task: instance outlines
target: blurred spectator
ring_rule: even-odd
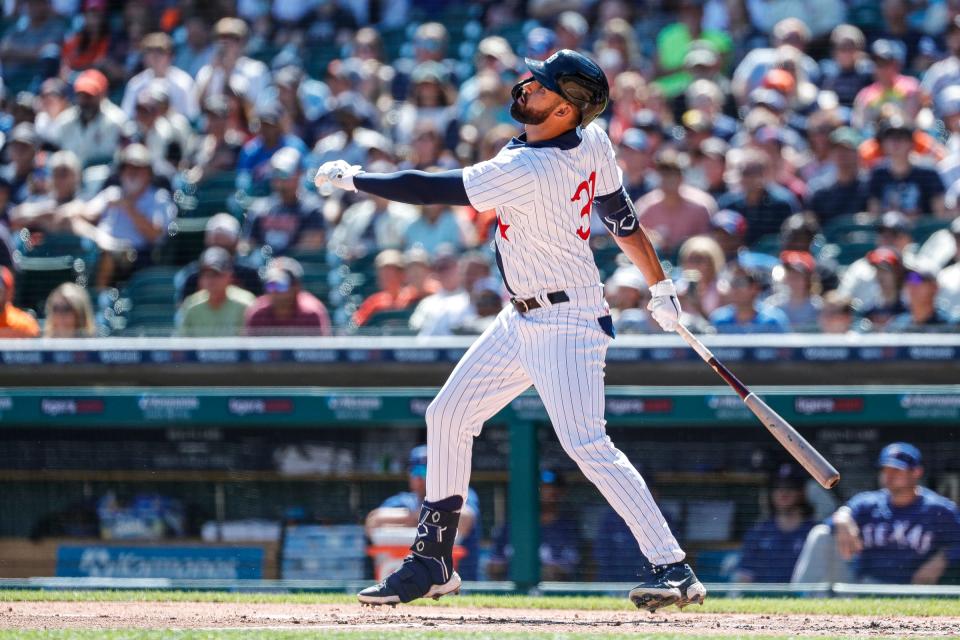
[[[876,248],[885,251],[872,252],[852,263],[843,274],[838,288],[842,293],[851,297],[858,308],[862,310],[880,304],[880,291],[877,279],[877,266],[900,269],[903,254],[913,251],[911,234],[912,226],[904,214],[898,211],[887,211],[877,222]]]
[[[783,312],[778,309],[761,305],[758,300],[762,292],[762,284],[758,274],[739,265],[734,265],[728,269],[721,283],[721,291],[726,290],[731,303],[716,310],[709,317],[710,322],[719,333],[782,333],[790,331],[789,321]]]
[[[82,0],[82,19],[81,28],[66,39],[63,44],[61,55],[61,74],[67,76],[72,73],[95,67],[105,59],[109,51],[111,36],[107,10],[107,0]]]
[[[236,336],[242,334],[245,313],[256,298],[253,294],[232,284],[233,276],[233,257],[225,248],[213,246],[205,250],[199,261],[198,291],[185,299],[178,313],[177,335],[187,337],[226,336]]]
[[[48,142],[53,134],[54,124],[57,118],[70,107],[70,102],[67,96],[68,88],[65,82],[59,78],[49,78],[41,84],[38,103],[38,110],[35,121],[35,128],[38,135],[43,141]]]
[[[908,19],[909,14],[913,8],[908,0],[881,0],[881,7],[885,30],[876,36],[898,44],[904,52],[904,67],[911,71],[915,59],[919,53],[920,44],[923,34],[912,27]]]
[[[930,330],[943,330],[952,320],[945,312],[936,306],[938,290],[938,270],[935,265],[912,258],[906,265],[906,272],[904,282],[904,289],[907,301],[908,311],[893,318],[885,328],[891,332],[920,332]]]
[[[142,144],[147,147],[153,160],[152,166],[155,176],[162,176],[168,180],[172,177],[183,155],[183,143],[179,139],[178,133],[165,115],[166,89],[161,85],[152,83],[140,92],[136,100],[135,116],[124,129],[125,142],[134,142]]]
[[[805,497],[804,489],[807,476],[801,469],[791,464],[783,464],[771,477],[768,492],[770,518],[755,525],[744,536],[740,563],[734,577],[735,582],[778,583],[788,583],[807,536],[815,524],[812,519],[813,509]]]
[[[254,201],[249,209],[244,238],[252,249],[264,249],[266,255],[280,256],[293,251],[319,251],[325,244],[325,221],[321,210],[322,202],[315,194],[301,188],[301,155],[295,148],[285,147],[275,152],[270,160],[270,195]]]
[[[417,290],[419,298],[437,292],[440,287],[432,271],[430,254],[421,247],[414,247],[404,252],[403,256],[406,266],[406,282]]]
[[[723,251],[724,261],[728,262],[736,257],[739,251],[745,247],[745,240],[747,229],[746,219],[738,212],[728,209],[721,209],[711,216],[711,237],[716,241]]]
[[[774,272],[780,276],[781,289],[765,299],[764,304],[781,311],[786,317],[792,329],[796,331],[811,331],[815,329],[823,302],[817,292],[816,263],[812,255],[805,251],[788,250],[781,253],[781,267]]]
[[[943,183],[952,194],[952,203],[946,208],[956,211],[960,208],[957,204],[958,183],[960,183],[960,83],[946,88],[940,95],[938,101],[938,110],[940,111],[947,139],[945,144],[948,155],[938,163],[938,167]]]
[[[855,214],[867,210],[867,184],[860,171],[858,148],[862,138],[851,127],[839,127],[831,133],[829,139],[831,146],[830,157],[834,170],[809,183],[809,209],[813,211],[822,225],[839,216]]]
[[[9,214],[10,226],[15,230],[26,228],[32,231],[69,232],[72,228],[72,222],[69,214],[70,204],[77,202],[77,195],[80,187],[81,169],[79,161],[72,151],[59,151],[49,157],[46,167],[51,177],[51,187],[44,193],[30,197],[24,202],[12,208]]]
[[[0,301],[4,305],[0,314],[0,338],[27,338],[38,337],[40,333],[39,325],[31,314],[14,306],[13,302],[14,288],[14,279],[12,271],[6,267],[0,267]]]
[[[539,550],[541,570],[540,579],[550,581],[562,581],[579,579],[578,568],[580,560],[578,523],[565,514],[566,479],[557,471],[544,469],[541,473],[540,492],[540,546]],[[513,552],[510,542],[510,524],[508,523],[494,536],[493,549],[488,566],[488,576],[494,580],[506,579]]]
[[[393,66],[396,72],[393,80],[391,89],[394,99],[403,100],[408,96],[413,71],[419,64],[430,61],[442,64],[446,72],[451,75],[451,79],[457,81],[453,77],[454,61],[447,58],[447,51],[449,43],[449,34],[445,26],[438,22],[424,22],[417,27],[414,33],[412,45],[413,58],[401,57],[394,61]]]
[[[456,99],[456,89],[449,83],[444,66],[440,62],[426,61],[419,64],[414,68],[411,76],[410,93],[406,101],[399,104],[395,112],[387,117],[395,123],[393,138],[398,144],[410,144],[418,141],[418,137],[427,134],[437,136],[439,144],[444,145],[451,137],[457,126],[455,105]],[[420,169],[435,163],[437,159],[420,157],[418,164]],[[428,122],[430,126],[427,130],[421,127]],[[425,155],[418,150],[419,155]]]
[[[487,277],[478,281],[469,287],[472,312],[469,317],[461,321],[454,329],[454,333],[460,335],[478,335],[482,333],[494,322],[504,306],[502,287],[497,279],[492,277]]]
[[[378,254],[375,261],[379,290],[367,297],[359,306],[353,316],[353,323],[358,327],[364,326],[370,318],[381,312],[388,311],[397,311],[410,308],[416,301],[423,297],[423,293],[414,286],[406,283],[405,263],[403,255],[397,249],[386,249]]]
[[[236,286],[255,295],[261,295],[263,287],[258,270],[246,264],[237,252],[240,238],[240,223],[235,217],[227,213],[218,213],[209,218],[205,224],[204,241],[205,248],[218,247],[223,248],[231,255],[233,282]],[[173,278],[176,285],[176,299],[178,304],[198,290],[200,260],[194,260],[182,268]]]
[[[618,163],[623,172],[622,176],[623,184],[630,198],[635,201],[651,191],[650,176],[652,167],[649,142],[645,133],[639,129],[631,128],[624,131],[617,151]]]
[[[422,205],[420,209],[420,215],[407,226],[404,232],[404,248],[423,247],[432,257],[445,250],[458,252],[475,245],[475,233],[468,221],[460,216],[451,208],[444,205]]]
[[[739,165],[739,191],[730,193],[723,197],[718,204],[720,209],[730,209],[742,215],[747,225],[745,241],[748,246],[764,236],[777,233],[783,221],[799,208],[795,198],[789,191],[774,182],[765,155],[755,150],[749,149],[743,152]]]
[[[239,18],[227,17],[219,20],[214,27],[215,44],[212,60],[197,72],[195,86],[198,104],[209,96],[224,94],[230,84],[243,87],[243,94],[250,102],[255,104],[269,84],[270,75],[266,64],[243,55],[249,33],[248,25]]]
[[[192,78],[196,78],[202,68],[212,62],[215,52],[215,47],[210,41],[210,28],[208,22],[202,14],[198,12],[185,17],[183,26],[184,38],[183,42],[178,44],[173,60],[173,65],[187,73]]]
[[[811,157],[799,167],[798,175],[804,182],[809,183],[819,180],[823,180],[825,176],[830,176],[835,173],[836,168],[831,155],[833,148],[831,136],[843,124],[837,109],[819,109],[808,116],[806,123],[806,136]]]
[[[185,176],[191,183],[198,184],[217,175],[233,172],[237,166],[239,155],[243,145],[243,133],[229,127],[229,106],[223,96],[212,96],[204,102],[202,112],[203,127],[195,141],[188,161],[191,166]]]
[[[288,147],[298,152],[298,161],[308,151],[302,140],[286,132],[287,120],[285,113],[277,102],[258,106],[255,114],[258,125],[258,134],[243,146],[237,162],[238,177],[237,181],[238,187],[254,195],[262,195],[267,191],[272,174],[271,159],[279,150]]]
[[[777,29],[788,19],[801,19],[808,29],[807,38],[818,38],[828,33],[845,18],[846,5],[825,0],[815,0],[811,2],[801,2],[797,0],[746,0],[746,7],[751,22],[758,31],[776,36]]]
[[[886,247],[881,247],[868,253],[866,260],[874,269],[874,281],[870,290],[871,297],[857,299],[859,314],[869,322],[864,327],[876,331],[883,331],[891,319],[907,312],[903,302],[903,289],[905,273],[900,254]],[[846,283],[841,282],[841,287]]]
[[[106,96],[108,85],[107,78],[98,70],[87,70],[78,75],[73,85],[75,105],[62,113],[56,120],[52,129],[51,140],[62,149],[73,151],[77,156],[84,167],[96,164],[109,163],[118,147],[123,126],[127,119],[122,110],[111,102]]]
[[[198,110],[193,77],[172,64],[173,52],[173,39],[165,33],[151,33],[143,39],[140,46],[146,68],[127,82],[121,105],[128,117],[134,117],[138,97],[150,84],[159,81],[164,83],[173,110],[191,120],[197,117]]]
[[[859,128],[868,128],[874,126],[879,119],[884,105],[893,105],[903,112],[906,118],[911,120],[916,117],[921,105],[921,95],[919,83],[915,78],[901,74],[905,59],[905,52],[900,42],[881,39],[874,42],[871,49],[875,66],[874,73],[874,82],[860,91],[855,98],[851,120],[852,125]]]
[[[701,190],[684,183],[683,171],[684,169],[683,158],[673,151],[664,151],[656,159],[655,168],[659,181],[659,187],[636,201],[637,218],[651,236],[651,239],[660,251],[668,254],[676,249],[687,237],[708,232],[710,227],[710,216],[717,209],[716,202],[706,193]]]
[[[15,205],[25,201],[32,196],[39,195],[44,183],[41,177],[43,169],[37,165],[37,152],[40,145],[40,141],[32,124],[28,123],[20,123],[10,131],[7,140],[7,147],[10,163],[0,168],[0,175],[10,186],[10,203]]]
[[[691,185],[704,191],[716,201],[724,197],[730,191],[726,182],[726,174],[727,170],[726,157],[730,146],[720,138],[712,137],[703,140],[693,152],[692,165],[686,173],[686,181]]]
[[[409,325],[421,336],[441,336],[452,335],[453,329],[470,320],[475,311],[472,307],[470,295],[463,287],[463,277],[460,264],[454,254],[442,253],[434,257],[433,270],[440,287],[439,291],[424,298],[419,302],[410,318]]]
[[[931,166],[920,164],[911,157],[913,142],[913,126],[898,114],[882,121],[879,126],[878,136],[886,158],[876,165],[870,173],[868,188],[869,197],[868,208],[874,215],[889,210],[898,210],[911,217],[932,214],[939,218],[945,217],[946,211],[944,204],[944,186],[937,171]]]
[[[676,6],[676,21],[661,30],[656,39],[658,83],[662,86],[667,97],[671,98],[683,92],[692,80],[691,76],[684,71],[687,56],[692,51],[706,51],[713,55],[716,63],[718,58],[731,52],[733,44],[729,35],[721,31],[703,28],[704,6],[703,0],[679,0]]]
[[[410,205],[391,201],[370,195],[347,208],[336,226],[331,232],[327,246],[329,254],[336,257],[339,261],[348,262],[389,249],[399,249],[403,247],[406,228],[418,217],[418,210]],[[369,164],[369,171],[375,173],[387,173],[397,170],[394,164],[383,162]]]
[[[426,473],[428,453],[427,445],[420,445],[410,451],[407,465],[408,483],[409,491],[401,492],[389,497],[377,508],[371,511],[366,517],[365,526],[368,537],[374,529],[393,526],[404,527],[417,527],[418,517],[426,492]],[[478,496],[472,488],[468,488],[457,529],[457,544],[463,546],[467,553],[457,564],[456,570],[464,580],[477,580],[479,541],[481,537],[480,524],[480,505]]]
[[[92,305],[86,289],[72,282],[65,282],[51,291],[46,300],[44,312],[43,337],[52,338],[77,338],[94,337],[96,333]]]
[[[618,268],[608,279],[604,288],[605,296],[610,308],[611,316],[617,333],[628,334],[652,332],[651,319],[646,309],[646,305],[649,301],[649,289],[641,272],[633,265],[625,265]]]
[[[821,333],[826,334],[846,334],[854,329],[855,311],[850,297],[843,294],[836,290],[832,290],[823,295],[823,300],[818,319],[818,326]]]
[[[797,68],[809,80],[815,82],[819,77],[819,68],[815,61],[804,53],[811,37],[810,30],[804,22],[792,17],[780,19],[773,27],[770,40],[770,47],[761,47],[750,49],[734,70],[731,87],[739,104],[747,104],[749,94],[760,85],[767,71],[775,66],[783,52],[782,47],[791,47],[799,52]]]
[[[37,63],[55,61],[61,56],[59,48],[66,31],[66,25],[53,11],[49,0],[26,0],[18,6],[19,19],[15,20],[0,41],[0,58],[6,78],[21,76],[26,73],[38,73],[44,68]]]
[[[308,292],[302,290],[303,268],[297,261],[287,257],[280,257],[271,261],[267,266],[264,282],[265,295],[258,297],[248,309],[245,318],[245,334],[250,335],[331,335],[331,326],[328,313],[322,302]]]
[[[821,90],[835,92],[839,105],[852,108],[855,99],[861,90],[871,84],[873,76],[873,63],[865,53],[866,41],[863,32],[854,25],[844,24],[836,26],[831,34],[830,40],[832,56],[821,63],[822,75]]]
[[[815,526],[808,536],[792,577],[792,582],[851,582],[901,584],[936,584],[949,566],[960,560],[960,513],[954,503],[920,484],[924,474],[921,451],[909,443],[896,442],[884,447],[879,456],[879,482],[884,489],[857,493],[825,523]]]
[[[924,93],[932,102],[935,114],[939,117],[945,117],[940,108],[940,98],[948,88],[960,85],[960,15],[955,15],[948,22],[944,38],[949,54],[946,58],[932,65],[923,76],[921,87]]]
[[[685,279],[696,284],[696,290],[695,307],[690,310],[707,317],[721,306],[721,298],[718,288],[718,279],[723,270],[726,263],[723,251],[718,243],[708,235],[700,235],[691,237],[682,244],[678,253],[679,265]]]

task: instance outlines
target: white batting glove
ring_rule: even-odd
[[[314,183],[318,190],[322,189],[328,183],[334,187],[353,192],[357,191],[353,179],[353,177],[363,172],[362,168],[358,165],[351,165],[343,160],[335,160],[322,164],[319,168],[315,177]]]
[[[661,327],[664,331],[671,332],[677,330],[681,309],[675,286],[671,279],[665,279],[649,287],[652,297],[647,307],[653,318]]]

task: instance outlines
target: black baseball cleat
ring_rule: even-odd
[[[378,584],[362,590],[357,596],[360,603],[371,605],[395,605],[426,597],[437,599],[445,595],[459,593],[461,584],[460,576],[454,571],[452,553],[463,500],[459,495],[432,503],[424,501],[419,519],[416,539],[411,548],[411,553],[405,558],[401,567]]]
[[[661,608],[676,604],[680,609],[690,604],[702,604],[706,596],[706,589],[698,579],[689,565],[683,562],[678,562],[671,564],[654,567],[652,578],[631,590],[629,594],[630,600],[639,608],[644,608],[652,613]]]

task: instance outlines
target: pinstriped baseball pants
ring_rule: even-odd
[[[532,384],[542,400],[563,449],[626,522],[645,556],[655,565],[681,561],[685,557],[641,475],[605,433],[603,368],[610,337],[601,329],[597,318],[608,313],[604,307],[560,304],[520,314],[508,305],[462,358],[426,412],[428,453],[426,500],[435,501],[454,495],[466,496],[471,468],[472,442],[487,421]]]

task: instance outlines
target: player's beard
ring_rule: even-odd
[[[531,109],[526,105],[514,100],[510,108],[510,114],[516,121],[522,124],[533,125],[540,125],[547,119],[556,107],[556,105],[539,111]]]

